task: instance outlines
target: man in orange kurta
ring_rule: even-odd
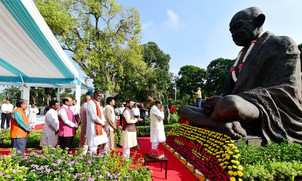
[[[12,112],[11,119],[11,132],[10,136],[11,138],[12,148],[16,148],[17,152],[21,152],[24,153],[26,147],[27,137],[30,132],[29,122],[25,111],[28,105],[27,101],[23,99],[19,99],[21,100],[18,100],[16,106],[18,107]]]

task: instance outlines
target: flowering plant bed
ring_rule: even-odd
[[[179,126],[172,129],[167,136],[166,143],[177,152],[207,178],[210,180],[229,180],[233,181],[237,180],[241,181],[241,178],[243,174],[243,168],[240,164],[238,160],[240,156],[238,149],[234,146],[233,142],[229,136],[224,134],[200,128],[184,124]]]
[[[134,165],[133,162],[134,155],[130,159],[124,160],[120,153],[107,151],[101,154],[92,156],[88,155],[84,155],[79,151],[74,154],[69,153],[67,150],[63,150],[58,147],[55,148],[47,147],[40,150],[33,150],[29,153],[25,153],[24,155],[16,153],[14,149],[10,155],[0,155],[0,180],[13,180],[17,181],[22,180],[90,180],[88,181],[97,180],[151,180],[151,172],[147,169],[149,168],[141,166],[143,162],[141,157]]]
[[[151,158],[160,159],[162,159],[164,156],[164,152],[162,150],[156,149],[150,149],[149,152],[148,152]]]

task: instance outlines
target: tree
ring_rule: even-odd
[[[224,84],[226,78],[230,69],[233,64],[233,61],[229,59],[218,58],[210,62],[210,63],[207,67],[206,75],[207,73],[206,80],[205,89],[204,91],[207,97],[208,96],[219,95],[223,92]]]
[[[200,87],[201,87],[202,94],[204,92],[203,87],[204,89],[204,84],[206,76],[206,71],[203,69],[199,67],[191,65],[186,65],[182,67],[181,67],[179,72],[178,74],[180,78],[177,81],[177,88],[180,92],[180,98],[184,97],[186,95],[190,95],[190,93],[193,89],[195,92],[197,88]]]
[[[144,74],[147,65],[141,59],[139,43],[141,38],[141,27],[139,13],[135,8],[130,8],[124,7],[118,4],[113,0],[36,0],[36,4],[39,10],[52,31],[62,45],[63,49],[71,52],[71,57],[93,81],[94,87],[104,89],[106,97],[113,92],[118,92],[120,89],[120,84],[125,77],[130,75],[134,77],[137,76],[132,74]]]
[[[19,88],[17,87],[11,86],[13,87],[8,87],[3,90],[1,94],[1,96],[5,98],[5,99],[8,98],[10,99],[12,104],[15,105],[16,101],[21,98],[21,92]]]
[[[165,53],[160,49],[156,43],[152,42],[147,42],[149,43],[141,45],[142,55],[142,59],[146,66],[145,71],[138,74],[130,74],[134,71],[129,69],[129,74],[126,74],[124,79],[120,82],[121,88],[121,92],[117,98],[121,100],[125,100],[130,98],[136,101],[141,102],[146,101],[147,95],[151,93],[155,99],[161,99],[166,93],[170,85],[171,80],[169,70],[170,55]]]
[[[150,68],[148,72],[147,70],[146,78],[147,86],[144,87],[146,88],[143,92],[151,92],[155,95],[153,96],[158,99],[164,96],[170,85],[171,79],[169,72],[169,63],[171,58],[169,54],[164,53],[158,46],[155,42],[149,42],[146,44],[142,45],[142,51],[143,61],[148,65],[146,66]]]
[[[57,96],[57,90],[54,88],[39,88],[31,87],[30,90],[30,104],[34,103],[35,104],[38,106],[40,106],[44,104],[47,100],[47,99],[49,95],[52,99]]]

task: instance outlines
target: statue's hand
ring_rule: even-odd
[[[203,104],[203,113],[208,116],[210,116],[210,115],[214,110],[218,101],[223,97],[220,96],[216,96],[212,98],[210,98],[205,100]]]

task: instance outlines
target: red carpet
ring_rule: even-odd
[[[197,179],[179,162],[173,155],[173,154],[168,151],[164,146],[160,144],[158,148],[159,149],[163,150],[165,155],[168,159],[168,165],[167,180],[174,181],[196,181]],[[161,173],[161,167],[160,163],[150,163],[149,166],[149,170],[150,170],[154,171],[152,175],[153,181],[156,181],[165,180],[165,164],[163,164],[163,170]],[[148,137],[140,137],[139,139],[138,137],[138,142],[141,149],[137,150],[139,154],[143,155],[148,152],[151,147],[150,138]]]
[[[38,130],[43,129],[44,125],[45,124],[39,124],[34,126],[36,127],[32,130]]]
[[[173,154],[168,151],[163,145],[159,144],[159,149],[163,150],[165,155],[168,159],[168,165],[167,180],[170,181],[195,181],[197,180],[173,155]],[[136,150],[137,154],[135,160],[139,158],[144,156],[144,154],[148,152],[151,148],[150,138],[148,137],[139,137],[138,140],[139,145],[140,149],[134,148],[131,149],[131,157]],[[165,164],[163,164],[163,169],[161,173],[161,167],[160,163],[150,163],[149,166],[149,170],[153,170],[152,177],[153,181],[158,181],[165,180]],[[11,149],[1,149],[0,147],[0,154],[5,154],[5,155],[10,153]],[[122,153],[122,148],[118,148],[118,152]],[[36,125],[36,129],[39,128],[40,125]],[[26,150],[26,152],[30,151],[31,150]],[[40,128],[41,129],[42,129],[44,125]],[[71,150],[74,151],[74,149]]]

